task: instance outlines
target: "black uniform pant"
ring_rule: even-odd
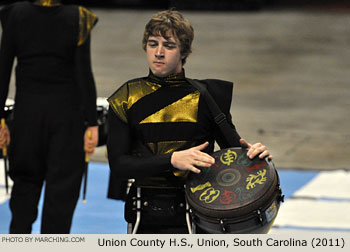
[[[69,233],[73,215],[79,195],[84,165],[83,137],[84,131],[84,122],[78,106],[74,104],[74,99],[66,95],[22,95],[16,98],[13,124],[11,130],[11,139],[9,156],[10,166],[10,177],[14,182],[10,202],[12,217],[10,227],[10,233],[31,233],[32,223],[36,220],[38,213],[38,204],[43,186],[45,182],[44,203],[42,213],[41,233]]]
[[[141,196],[140,200],[141,206],[139,210],[141,213],[141,220],[137,230],[137,234],[184,234],[188,233],[188,229],[186,221],[186,204],[184,192],[182,188],[178,189],[160,188],[146,188],[142,187],[140,190]],[[134,228],[137,214],[137,187],[133,185],[130,189],[129,193],[127,196],[125,207],[125,220],[132,225],[132,229]]]

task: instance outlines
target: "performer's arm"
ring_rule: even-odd
[[[110,108],[108,114],[108,125],[109,129],[107,145],[109,165],[113,176],[121,178],[140,178],[159,174],[163,172],[170,171],[172,167],[170,162],[171,154],[156,155],[156,156],[141,157],[135,156],[131,154],[131,148],[134,140],[132,137],[130,130],[129,125],[121,120]]]
[[[96,88],[91,66],[90,45],[90,36],[89,34],[84,43],[77,47],[75,56],[76,68],[76,75],[77,81],[81,95],[81,100],[82,98],[85,120],[87,123],[87,128],[84,135],[84,151],[90,155],[94,152],[95,147],[98,143],[98,130],[97,121],[96,98]]]
[[[4,118],[4,108],[8,93],[11,74],[12,69],[15,55],[15,46],[11,38],[11,29],[10,29],[4,25],[1,15],[2,13],[0,14],[1,21],[3,25],[2,27],[2,31],[0,51],[0,118]]]
[[[90,45],[90,36],[88,36],[84,43],[77,47],[75,57],[76,65],[76,69],[77,83],[78,81],[80,91],[82,95],[82,99],[84,106],[84,112],[85,118],[89,126],[97,126],[96,96],[96,88],[91,66]]]

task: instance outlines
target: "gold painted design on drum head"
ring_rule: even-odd
[[[200,195],[199,200],[202,201],[203,201],[208,204],[211,203],[218,198],[220,194],[220,190],[216,190],[212,187],[211,187],[209,188],[208,188]]]
[[[252,174],[249,175],[246,179],[247,182],[246,189],[249,190],[255,187],[257,183],[258,184],[264,184],[267,180],[266,176],[265,178],[266,173],[266,169],[265,169],[261,171],[258,171],[256,175]]]
[[[201,184],[195,187],[191,187],[190,189],[192,193],[195,193],[196,191],[200,191],[207,187],[211,187],[211,183],[209,181],[203,184]]]
[[[220,156],[220,161],[224,164],[228,166],[232,163],[237,159],[237,153],[234,151],[230,151],[232,150],[228,149],[227,152],[226,152]]]

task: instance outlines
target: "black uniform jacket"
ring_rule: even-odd
[[[89,125],[96,125],[96,90],[91,68],[90,53],[90,32],[97,21],[98,17],[83,7],[70,5],[63,5],[45,6],[28,2],[19,2],[7,6],[1,9],[0,14],[2,29],[0,56],[0,118],[4,117],[4,106],[8,94],[9,84],[14,58],[17,57],[16,76],[16,103],[21,101],[20,97],[24,94],[63,94],[69,94],[77,100],[77,104],[83,104],[85,118]]]
[[[206,103],[198,91],[191,84],[187,82],[183,72],[164,78],[159,78],[150,73],[147,77],[131,80],[124,84],[108,99],[110,106],[108,118],[109,130],[107,145],[109,163],[112,174],[108,197],[119,199],[119,184],[114,185],[113,180],[133,178],[142,186],[166,187],[179,186],[184,182],[183,178],[186,173],[173,168],[170,162],[171,155],[174,151],[183,150],[209,141],[210,145],[205,151],[210,154],[214,148],[214,140],[218,143],[221,148],[229,147],[223,135],[218,128]],[[233,83],[220,80],[208,79],[200,81],[206,85],[208,90],[223,112],[232,128],[236,130],[231,119],[230,110],[232,97]]]

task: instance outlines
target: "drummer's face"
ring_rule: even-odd
[[[171,74],[178,73],[182,71],[182,58],[180,51],[180,42],[172,35],[167,39],[161,36],[149,36],[146,47],[147,59],[148,64],[153,74],[159,77],[165,77]]]

